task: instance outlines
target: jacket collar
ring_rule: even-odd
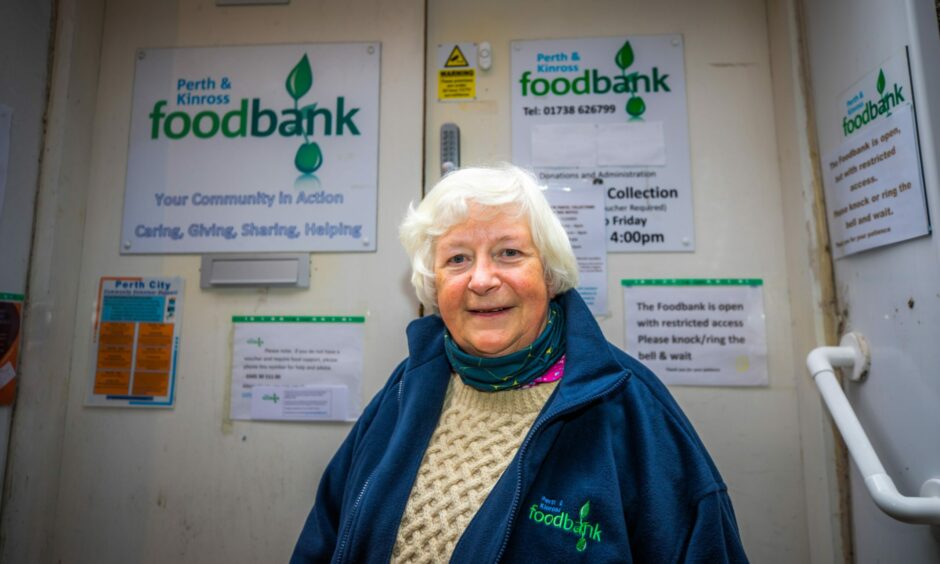
[[[580,403],[608,390],[625,375],[625,369],[615,358],[600,328],[586,304],[576,290],[569,290],[556,298],[565,311],[566,327],[566,354],[565,373],[557,392],[558,398],[553,402],[560,411],[568,406]],[[411,370],[445,355],[443,338],[444,324],[439,315],[432,315],[410,322],[407,332]]]
[[[565,373],[558,390],[557,410],[561,410],[568,406],[586,401],[599,394],[608,392],[615,384],[623,379],[625,368],[614,356],[608,343],[601,329],[587,305],[576,290],[569,290],[557,298],[566,311],[566,354]]]

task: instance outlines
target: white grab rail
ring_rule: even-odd
[[[850,380],[859,381],[865,377],[869,364],[869,349],[864,337],[854,332],[843,336],[839,347],[819,347],[811,351],[807,358],[807,365],[824,401],[830,412],[856,465],[864,479],[867,488],[877,506],[888,515],[900,521],[911,523],[940,525],[940,479],[930,478],[922,485],[919,498],[901,495],[883,466],[834,374],[834,367],[853,368]]]

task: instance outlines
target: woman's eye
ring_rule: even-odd
[[[511,258],[517,257],[521,255],[520,251],[519,251],[515,249],[507,249],[502,252],[503,256]]]
[[[456,255],[448,259],[447,263],[450,264],[461,264],[466,261],[466,256],[464,255]]]

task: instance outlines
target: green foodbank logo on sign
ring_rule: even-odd
[[[313,84],[313,73],[306,53],[289,73],[285,83],[286,91],[293,100],[293,108],[286,108],[279,111],[264,107],[259,98],[242,98],[237,108],[223,114],[207,109],[193,115],[181,109],[166,114],[167,99],[157,100],[149,116],[151,123],[151,139],[165,138],[172,141],[192,136],[202,139],[214,138],[220,134],[227,138],[252,137],[268,137],[275,134],[285,137],[302,137],[302,142],[296,152],[294,159],[295,168],[305,174],[312,174],[321,167],[324,161],[324,156],[319,144],[310,138],[316,135],[328,136],[361,135],[354,118],[361,108],[346,108],[345,96],[338,96],[332,109],[327,107],[319,107],[316,102],[300,107],[300,101],[310,90]]]
[[[878,101],[865,100],[861,91],[846,102],[848,110],[842,121],[844,136],[847,136],[880,117],[890,115],[892,109],[906,101],[904,96],[903,89],[898,83],[894,83],[891,90],[886,93],[886,81],[883,69],[880,69],[876,84],[876,89],[878,93]]]
[[[583,74],[573,79],[564,76],[556,77],[550,80],[546,78],[532,78],[532,71],[524,71],[519,80],[524,97],[531,95],[537,97],[553,95],[560,96],[570,94],[579,95],[604,94],[609,92],[630,94],[624,110],[634,119],[639,119],[646,110],[646,104],[639,92],[646,93],[671,92],[668,82],[669,75],[660,73],[659,67],[654,66],[648,75],[637,71],[627,74],[627,69],[631,67],[636,59],[630,42],[626,41],[614,56],[614,61],[621,72],[619,76],[607,76],[600,73],[596,68],[584,70]]]

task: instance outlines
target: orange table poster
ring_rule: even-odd
[[[183,282],[181,278],[101,277],[95,319],[94,365],[86,405],[91,406],[141,407],[173,407],[182,301]]]
[[[11,405],[15,399],[16,385],[16,371],[18,354],[21,340],[22,322],[22,307],[23,295],[4,293],[0,292],[0,405]]]

